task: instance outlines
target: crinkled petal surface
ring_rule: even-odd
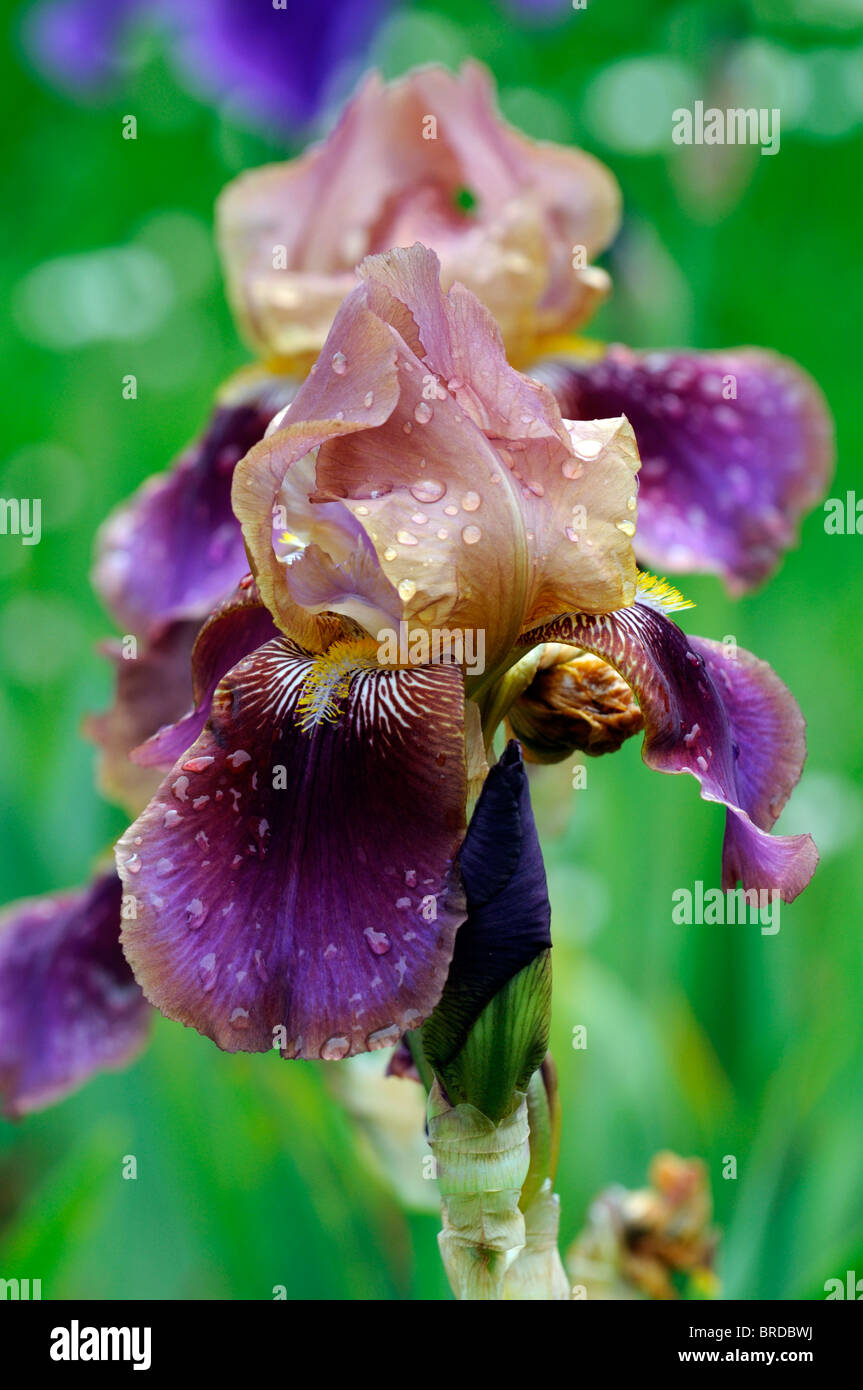
[[[659,352],[640,354],[615,345],[599,360],[551,359],[535,364],[530,371],[553,388],[564,416],[578,420],[624,413],[633,426],[642,460],[636,552],[645,563],[660,570],[719,572],[735,592],[759,583],[774,569],[784,551],[796,541],[800,519],[822,496],[831,475],[834,455],[832,424],[824,399],[812,379],[792,362],[766,351],[742,349],[705,353]]]
[[[640,600],[631,607],[600,618],[576,615],[537,633],[537,640],[566,641],[600,656],[619,671],[637,695],[645,723],[643,758],[650,767],[666,773],[690,772],[698,781],[704,798],[727,806],[722,873],[722,888],[733,888],[740,880],[746,890],[778,890],[785,901],[792,901],[810,881],[819,857],[810,835],[770,836],[770,831],[800,775],[805,757],[805,725],[795,699],[768,665],[742,649],[684,634],[663,612]]]
[[[131,1060],[145,1043],[151,1012],[120,948],[121,884],[112,870],[82,889],[14,903],[0,915],[0,1088],[6,1113],[16,1117],[51,1104],[73,1091],[99,1070],[119,1068]]]
[[[235,464],[263,435],[271,419],[293,398],[297,382],[255,369],[232,380],[224,389],[202,437],[184,453],[170,471],[149,480],[109,518],[100,531],[93,583],[119,624],[129,632],[143,633],[155,624],[178,618],[202,617],[237,584],[248,568],[241,532],[231,509],[231,487]]]
[[[322,649],[334,634],[320,631],[336,612],[371,632],[404,621],[412,627],[483,631],[488,668],[505,659],[522,629],[568,611],[607,611],[631,600],[636,586],[631,538],[635,526],[637,454],[631,430],[623,418],[565,426],[551,392],[509,367],[493,318],[466,289],[456,286],[445,296],[439,286],[437,256],[418,245],[368,260],[361,269],[363,282],[338,312],[319,362],[270,436],[249,452],[236,470],[233,497],[262,596],[284,632],[308,648]],[[274,531],[274,510],[287,513],[289,554],[281,553]]]
[[[392,671],[356,666],[342,683],[325,686],[315,721],[304,729],[298,713],[316,675],[332,669],[280,636],[243,661],[228,674],[216,691],[211,718],[201,737],[169,774],[155,799],[118,844],[117,861],[127,892],[137,897],[137,916],[124,924],[124,949],[148,998],[163,1012],[213,1038],[225,1050],[263,1051],[281,1043],[286,1056],[333,1059],[390,1044],[426,1017],[440,998],[464,906],[454,862],[464,833],[465,775],[463,682],[456,667],[438,666]]]

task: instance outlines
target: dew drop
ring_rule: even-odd
[[[372,1050],[393,1046],[399,1041],[401,1030],[398,1024],[392,1024],[367,1035],[367,1047]]]
[[[462,539],[465,544],[471,545],[476,543],[481,539],[482,533],[479,527],[473,525],[469,525],[462,530]]]
[[[373,953],[377,955],[382,955],[387,953],[391,948],[391,943],[390,939],[386,933],[377,931],[370,927],[364,930],[364,935]]]
[[[229,1022],[231,1026],[237,1029],[244,1030],[249,1027],[249,1014],[248,1010],[238,1007],[233,1010],[230,1016]]]
[[[399,583],[397,587],[399,595],[403,601],[407,602],[415,595],[417,586],[412,580],[404,579]]]
[[[425,525],[428,521],[428,517],[425,513],[417,512],[411,515],[411,522],[416,525]]]
[[[344,1036],[335,1036],[328,1039],[322,1046],[320,1050],[320,1055],[323,1060],[330,1061],[337,1061],[343,1059],[348,1053],[350,1049],[349,1040]]]
[[[422,400],[416,405],[414,412],[414,417],[417,423],[424,424],[429,422],[432,418],[433,413],[432,408],[426,401]]]
[[[633,522],[626,520],[622,520],[616,523],[617,529],[630,538],[635,535],[636,529],[635,525]]]
[[[417,537],[410,532],[405,530],[401,530],[397,532],[396,539],[399,544],[406,546],[413,546],[418,544]]]
[[[478,492],[470,490],[462,497],[461,504],[463,510],[470,512],[477,510],[481,504],[481,498]]]
[[[397,558],[398,552],[394,547],[388,546],[383,553],[385,560],[391,562]]]
[[[142,860],[140,854],[134,853],[126,860],[125,867],[129,873],[136,874],[140,872],[142,865]]]
[[[449,534],[448,530],[445,528],[440,528],[436,533],[437,538],[442,541],[446,540]]]
[[[602,452],[603,446],[599,440],[586,439],[572,442],[575,453],[585,460],[590,460],[594,459]]]
[[[188,760],[182,764],[183,771],[198,773],[203,771],[215,761],[214,756],[203,756],[194,758]]]
[[[200,973],[202,986],[205,992],[211,991],[215,986],[217,978],[216,954],[211,952],[206,955],[200,960],[198,968]]]
[[[340,351],[336,351],[331,358],[332,369],[336,375],[344,375],[347,369],[347,360],[344,354]]]
[[[370,389],[366,394],[363,403],[366,410],[371,409],[374,402],[374,392]]]
[[[427,477],[408,489],[415,500],[422,503],[432,503],[438,501],[445,495],[446,489],[445,484]]]

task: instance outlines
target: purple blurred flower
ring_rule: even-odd
[[[314,3],[274,5],[273,0],[44,0],[25,17],[24,42],[34,63],[50,80],[68,90],[87,93],[121,77],[128,55],[128,41],[135,28],[154,28],[164,34],[174,59],[191,88],[208,100],[225,103],[266,125],[289,131],[307,126],[350,80],[376,28],[391,5],[391,0],[318,0]]]

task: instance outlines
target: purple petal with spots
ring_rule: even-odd
[[[132,761],[139,766],[169,768],[196,740],[204,728],[218,682],[234,665],[278,634],[278,630],[260,597],[250,574],[240,584],[233,594],[218,606],[197,634],[191,654],[192,709],[174,723],[168,722],[130,754]]]
[[[200,440],[190,447],[168,473],[149,479],[134,496],[108,519],[100,533],[93,583],[121,627],[131,632],[146,632],[154,625],[181,618],[203,618],[224,596],[232,591],[249,568],[241,532],[230,505],[234,465],[262,438],[270,421],[293,397],[297,384],[289,378],[255,375],[229,383]]]
[[[98,1070],[120,1068],[134,1057],[146,1041],[151,1011],[134,979],[120,947],[121,885],[114,870],[99,876],[86,888],[12,904],[0,917],[0,1086],[6,1114],[19,1116],[57,1101],[77,1088]]]
[[[832,423],[821,393],[808,375],[787,359],[751,348],[708,353],[674,352],[639,354],[615,345],[600,360],[551,359],[535,364],[530,373],[553,389],[565,418],[591,419],[624,413],[634,428],[642,463],[639,479],[638,526],[634,544],[640,560],[657,570],[721,573],[733,592],[762,582],[775,567],[784,551],[796,542],[800,520],[823,495],[834,465]]]
[[[137,915],[124,923],[123,948],[148,998],[166,1015],[195,1027],[226,1050],[264,1051],[278,1044],[286,1056],[334,1058],[389,1045],[428,1016],[441,995],[457,929],[466,914],[454,862],[463,836],[466,788],[463,681],[457,668],[442,665],[400,670],[374,669],[366,656],[339,668],[342,679],[325,682],[334,671],[332,653],[316,659],[281,636],[238,664],[218,686],[207,727],[117,846],[117,861],[127,892],[136,897]],[[315,690],[317,718],[308,725],[302,702]]]
[[[530,639],[567,642],[598,655],[615,667],[636,693],[645,720],[644,761],[654,769],[669,773],[690,772],[700,783],[702,797],[728,807],[723,855],[722,886],[727,889],[741,881],[745,889],[778,890],[785,901],[792,901],[808,883],[818,862],[817,851],[810,835],[772,837],[769,833],[800,775],[805,757],[805,725],[795,699],[767,664],[742,649],[685,634],[663,613],[641,601],[604,617],[572,615],[530,635]]]

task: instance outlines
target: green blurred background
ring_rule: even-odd
[[[683,626],[718,639],[728,634],[770,661],[797,694],[809,722],[808,771],[780,828],[812,830],[823,854],[819,873],[772,938],[751,927],[676,927],[669,916],[673,888],[717,877],[724,818],[686,778],[660,778],[643,767],[635,739],[615,757],[591,762],[585,792],[571,791],[571,765],[539,772],[533,793],[548,860],[556,939],[554,1039],[565,1114],[559,1188],[566,1244],[581,1226],[591,1197],[613,1180],[640,1187],[651,1155],[665,1147],[708,1161],[723,1238],[719,1268],[729,1297],[822,1298],[825,1279],[863,1270],[863,1042],[860,855],[862,537],[826,535],[820,510],[805,523],[802,544],[764,591],[735,604],[712,579],[682,581],[697,606]],[[171,459],[199,427],[217,384],[246,358],[227,313],[210,239],[212,201],[229,176],[290,150],[198,102],[180,86],[155,39],[139,42],[125,83],[98,102],[74,103],[34,75],[14,41],[0,102],[8,142],[3,175],[2,294],[13,309],[3,356],[4,441],[0,496],[42,496],[44,537],[36,548],[0,539],[1,900],[79,883],[125,821],[93,791],[93,750],[76,735],[83,714],[109,701],[109,672],[93,645],[111,630],[87,584],[93,534],[105,512]],[[822,383],[837,418],[840,462],[833,496],[855,486],[861,442],[858,327],[863,315],[858,221],[863,133],[863,5],[860,0],[761,0],[727,4],[592,0],[578,13],[564,4],[541,23],[528,7],[445,0],[395,7],[368,54],[390,76],[419,61],[480,57],[497,74],[504,113],[533,135],[582,144],[610,164],[624,187],[627,228],[609,260],[617,291],[590,332],[641,346],[763,344],[796,358]],[[101,1077],[59,1107],[14,1126],[0,1121],[0,1275],[42,1278],[43,1298],[267,1298],[282,1284],[289,1298],[384,1299],[448,1297],[437,1255],[434,1184],[422,1181],[419,1095],[392,1081],[385,1099],[366,1061],[334,1067],[223,1055],[200,1036],[158,1018],[152,1046],[128,1072]],[[714,164],[671,153],[668,110],[701,96],[782,109],[781,153],[724,150]],[[138,141],[121,139],[121,117],[137,115]],[[121,398],[124,374],[138,375],[138,400]],[[574,1025],[588,1025],[588,1050],[572,1050]],[[138,1158],[137,1181],[121,1179],[124,1155]],[[727,1154],[737,1156],[738,1179],[721,1178]]]

